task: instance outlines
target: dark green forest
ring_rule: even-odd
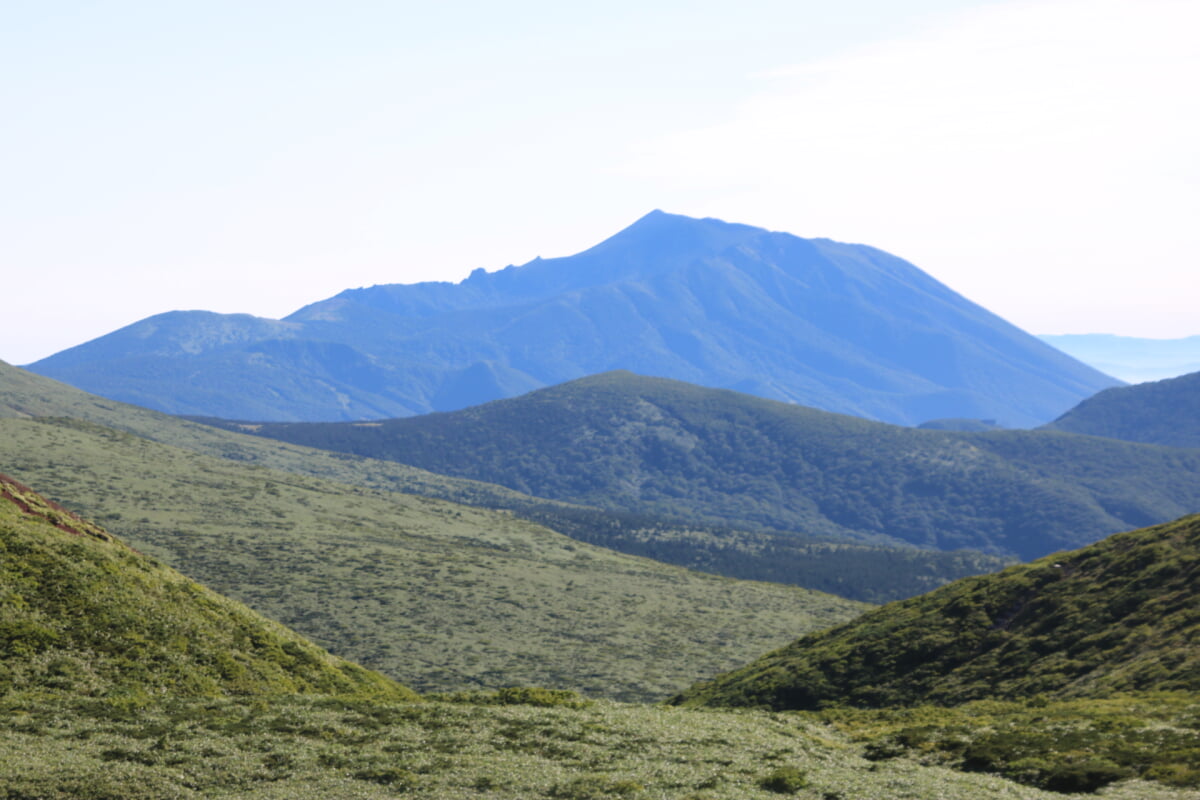
[[[1200,373],[1193,373],[1175,378],[1104,390],[1083,402],[1044,428],[1048,429],[1152,444],[1196,448],[1200,447]]]
[[[1170,520],[1200,508],[1200,452],[1043,431],[954,432],[905,428],[673,381],[617,371],[456,412],[368,423],[224,423],[228,427],[303,445],[408,464],[439,473],[499,484],[529,495],[713,526],[780,531],[873,544],[904,544],[940,550],[974,549],[1028,560],[1065,547],[1079,547],[1114,532]]]

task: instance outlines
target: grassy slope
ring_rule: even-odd
[[[54,691],[80,696],[203,696],[281,694],[298,692],[365,693],[393,699],[416,698],[414,694],[380,675],[334,657],[287,629],[217,594],[124,545],[101,528],[53,505],[31,490],[0,475],[0,694]]]
[[[264,424],[257,432],[299,443],[413,464],[442,473],[495,482],[543,497],[709,522],[757,526],[876,541],[887,538],[945,550],[968,547],[1032,558],[1061,548],[1080,546],[1113,532],[1172,519],[1200,509],[1200,452],[1044,432],[958,433],[897,427],[738,394],[625,373],[608,373],[461,411],[371,424],[327,423]]]
[[[759,706],[774,708],[812,708],[842,704],[874,707],[936,703],[952,704],[980,698],[1020,698],[1042,693],[1075,698],[1154,689],[1200,691],[1200,605],[1194,588],[1200,577],[1200,518],[1199,514],[1157,527],[1116,535],[1081,550],[1058,554],[990,576],[964,579],[918,598],[886,605],[846,625],[806,637],[747,666],[691,688],[673,701],[690,705]]]
[[[1200,448],[1200,372],[1170,379],[1105,390],[1088,399],[1045,427],[1047,429],[1170,446]]]
[[[792,532],[782,536],[767,532],[673,523],[653,515],[620,514],[526,495],[497,485],[441,475],[402,464],[339,454],[225,431],[84,393],[72,387],[0,362],[0,418],[68,417],[81,419],[208,455],[375,489],[407,492],[488,508],[502,508],[585,542],[717,574],[798,585],[869,602],[884,602],[921,593],[958,577],[1001,569],[1006,560],[969,552],[951,554],[848,543],[830,543]]]
[[[137,546],[189,575],[316,640],[338,654],[381,671],[419,690],[539,684],[628,699],[659,698],[711,672],[731,667],[798,634],[851,618],[863,608],[852,602],[791,587],[717,578],[585,545],[512,516],[431,499],[359,488],[201,455],[81,421],[0,419],[0,461],[10,473],[96,518]]]
[[[601,702],[582,708],[430,702],[402,705],[291,698],[256,704],[225,700],[130,708],[98,703],[18,704],[0,701],[0,796],[121,800],[236,798],[240,800],[381,800],[398,796],[450,800],[668,800],[767,800],[789,795],[804,800],[1052,800],[1063,795],[907,758],[878,758],[875,741],[904,726],[959,723],[982,733],[1018,722],[1027,733],[1065,738],[1080,727],[1115,733],[1142,723],[1147,741],[1171,739],[1195,747],[1198,732],[1188,728],[1197,706],[1179,698],[1127,703],[1105,709],[992,707],[949,717],[926,712],[859,715],[855,718],[630,706]],[[1196,800],[1200,793],[1137,780],[1109,786],[1105,800]],[[1185,778],[1192,774],[1184,753],[1157,752],[1151,758],[1160,773]],[[763,786],[789,768],[803,774],[807,786],[790,795]],[[1105,738],[1069,758],[1105,753]]]

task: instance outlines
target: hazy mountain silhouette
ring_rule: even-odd
[[[1105,373],[1131,383],[1160,380],[1200,371],[1200,335],[1174,339],[1156,339],[1120,336],[1109,334],[1065,334],[1038,336],[1044,341]]]
[[[403,416],[437,410],[450,410],[613,369],[624,369],[902,424],[917,424],[933,418],[991,419],[1006,427],[1042,424],[1116,380],[1085,366],[958,295],[909,263],[874,248],[799,237],[711,219],[694,219],[654,211],[600,245],[568,258],[544,259],[490,273],[478,269],[461,283],[394,284],[345,291],[279,321],[192,311],[158,315],[33,364],[29,369],[102,395],[175,413],[272,420],[340,420]]]

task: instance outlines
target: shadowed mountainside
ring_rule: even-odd
[[[617,371],[460,411],[369,423],[303,423],[225,424],[290,442],[406,463],[444,474],[498,483],[525,493],[602,507],[739,527],[754,527],[861,541],[901,543],[944,550],[972,548],[1029,559],[1059,549],[1084,545],[1110,533],[1176,518],[1200,508],[1200,452],[1043,431],[956,432],[905,428],[685,383]]]
[[[1170,379],[1105,390],[1083,402],[1043,429],[1054,430],[1139,442],[1180,447],[1200,448],[1200,371]]]
[[[406,465],[329,452],[231,432],[94,396],[53,380],[0,362],[0,417],[72,419],[89,422],[209,456],[372,489],[421,495],[484,508],[503,509],[581,541],[702,571],[735,577],[793,584],[875,604],[921,593],[958,577],[1001,569],[1008,560],[973,552],[941,552],[825,540],[792,532],[748,531],[730,527],[666,519],[660,515],[618,512],[531,496],[493,484],[436,474]],[[8,451],[21,454],[14,444]]]

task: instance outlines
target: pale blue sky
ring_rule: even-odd
[[[654,208],[875,245],[908,259],[970,298],[1034,333],[1100,332],[1167,337],[1200,333],[1199,216],[1200,58],[1193,43],[1200,7],[1194,0],[880,1],[611,2],[602,6],[543,2],[75,2],[7,0],[0,10],[0,272],[3,282],[0,359],[23,364],[163,310],[197,308],[278,317],[350,286],[461,278],[471,271],[583,250]]]

